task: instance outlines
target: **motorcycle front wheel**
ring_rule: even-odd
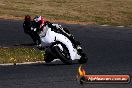
[[[56,45],[57,46],[53,46],[53,49],[56,54],[56,55],[63,63],[68,64],[72,64],[72,60],[70,56],[69,52],[66,46],[62,44],[60,45],[64,48],[62,49],[64,50],[60,49],[60,47]]]
[[[53,58],[53,54],[52,56],[50,48],[47,48],[45,51],[44,58],[45,56],[44,60],[47,64],[48,63],[52,62],[55,58],[54,56]]]

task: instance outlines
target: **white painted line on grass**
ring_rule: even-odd
[[[7,66],[16,65],[13,63],[8,63],[4,64],[0,64],[0,66]]]
[[[118,26],[116,27],[121,27],[121,28],[126,26]]]
[[[4,48],[10,48],[8,47],[1,47]]]
[[[29,62],[17,63],[12,63],[0,64],[0,66],[6,66],[19,65],[24,65],[37,64],[42,64],[47,62],[43,61],[37,61],[35,62]],[[54,59],[52,62],[61,61],[58,59]]]
[[[105,27],[110,26],[112,25],[103,24],[105,25],[99,25]],[[119,26],[114,26],[116,27],[120,27],[121,28],[126,26],[121,25]]]
[[[105,27],[110,25],[105,24],[103,25],[99,25]]]
[[[38,61],[34,62],[28,62],[20,63],[16,63],[16,65],[23,65],[34,64],[38,64],[45,63],[45,61]]]

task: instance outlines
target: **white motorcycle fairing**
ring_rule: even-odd
[[[70,56],[72,60],[79,59],[82,57],[77,53],[77,51],[73,46],[70,40],[65,36],[61,34],[55,32],[51,30],[51,27],[50,29],[47,25],[44,29],[45,30],[40,32],[42,33],[39,34],[41,41],[42,47],[50,46],[52,43],[58,41],[64,44],[64,46],[65,44],[68,49],[70,54]],[[61,48],[63,47],[59,45],[60,49]]]

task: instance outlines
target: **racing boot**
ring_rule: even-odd
[[[44,50],[45,48],[40,44],[39,43],[36,47],[40,50]]]

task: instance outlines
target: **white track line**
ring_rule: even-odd
[[[10,48],[8,47],[1,47],[4,48]]]
[[[43,61],[37,61],[35,62],[30,62],[18,63],[12,63],[0,64],[0,66],[6,66],[19,65],[24,65],[37,64],[43,64],[47,62]],[[51,62],[61,61],[59,59],[56,59]]]
[[[102,25],[99,25],[105,27],[110,26],[106,24]]]
[[[122,27],[126,27],[124,26],[116,26],[122,28]]]
[[[105,24],[103,25],[99,25],[103,27],[111,26],[113,25],[109,25]],[[122,25],[118,26],[114,26],[116,27],[120,27],[121,28],[126,27]]]

